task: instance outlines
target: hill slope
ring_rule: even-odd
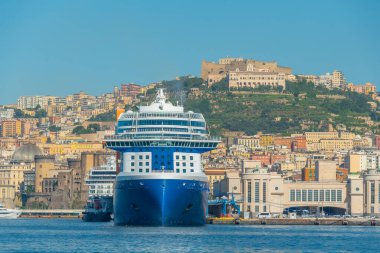
[[[316,87],[311,83],[301,82],[287,83],[287,90],[281,93],[276,90],[271,90],[266,87],[241,91],[228,91],[225,79],[209,89],[202,85],[202,79],[196,78],[183,78],[179,80],[163,82],[163,86],[171,96],[172,101],[178,100],[184,102],[185,109],[203,113],[212,132],[219,135],[222,129],[234,131],[243,131],[249,134],[255,134],[259,131],[266,133],[278,133],[282,134],[299,133],[306,131],[327,131],[331,127],[362,133],[370,131],[379,133],[379,119],[368,103],[372,99],[361,94],[336,90],[330,90],[320,87]],[[190,92],[190,88],[199,88],[199,95]]]

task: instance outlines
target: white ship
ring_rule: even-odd
[[[5,208],[0,202],[0,219],[14,219],[18,218],[21,214],[21,212],[20,210],[10,209]]]

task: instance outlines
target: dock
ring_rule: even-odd
[[[21,210],[21,213],[20,218],[68,218],[77,219],[82,217],[82,212],[85,210],[79,209],[60,209],[32,210],[27,209],[25,210]]]
[[[235,225],[317,225],[352,226],[380,226],[380,219],[355,218],[298,218],[294,219],[288,218],[275,218],[261,219],[257,218],[251,219],[237,219],[228,217],[230,218],[207,218],[207,224],[222,225],[228,225],[226,224]]]

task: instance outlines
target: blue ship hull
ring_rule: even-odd
[[[158,226],[197,226],[204,225],[206,221],[208,190],[208,181],[203,181],[180,179],[146,178],[140,179],[130,177],[116,181],[114,197],[114,225]]]

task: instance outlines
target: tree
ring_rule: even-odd
[[[53,132],[57,132],[61,130],[61,127],[59,127],[55,125],[51,125],[50,127],[49,125],[49,131]]]
[[[84,128],[84,127],[80,125],[81,126],[76,126],[72,131],[72,133],[77,135],[82,134],[88,133],[87,132],[86,128]]]
[[[100,125],[98,124],[89,124],[87,128],[88,131],[92,133],[94,133],[98,131],[100,131]]]

